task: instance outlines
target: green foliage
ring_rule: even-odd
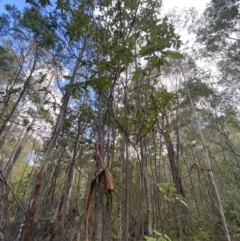
[[[223,0],[212,0],[209,4],[204,13],[202,17],[202,21],[204,21],[204,25],[200,26],[197,31],[197,40],[202,43],[204,43],[209,53],[219,53],[223,52],[226,58],[230,58],[233,62],[234,61],[240,62],[236,55],[237,51],[232,50],[233,45],[235,50],[239,48],[236,43],[239,40],[235,38],[231,38],[231,36],[239,31],[238,22],[239,14],[238,1],[230,1],[230,2]]]
[[[5,47],[1,46],[0,47],[0,69],[1,73],[2,71],[4,72],[9,71],[11,70],[14,58],[13,57],[10,53]]]
[[[107,192],[104,192],[102,200],[104,206],[105,206],[111,197],[111,194]]]
[[[148,237],[149,236],[144,236],[146,241],[171,241],[171,240],[167,234],[163,234],[155,230],[153,230],[153,231],[157,237],[156,238]]]
[[[188,208],[189,208],[188,204],[185,201],[183,197],[177,194],[175,186],[173,183],[158,183],[157,186],[160,192],[162,200],[164,201],[168,201],[174,203],[178,202]]]
[[[1,118],[7,116],[15,102],[21,94],[26,76],[33,61],[37,61],[36,69],[31,77],[19,106],[30,103],[31,107],[27,110],[18,108],[0,139],[6,137],[6,142],[1,149],[1,160],[4,165],[15,154],[19,136],[26,131],[37,139],[26,140],[27,149],[14,166],[11,181],[15,195],[25,209],[28,205],[28,200],[36,173],[41,165],[41,161],[48,147],[49,136],[53,133],[58,119],[50,110],[54,109],[56,114],[62,107],[61,99],[68,89],[71,94],[66,116],[55,148],[51,150],[51,162],[47,168],[43,194],[36,217],[39,229],[33,233],[35,239],[40,239],[46,225],[45,220],[55,221],[56,213],[67,203],[66,208],[59,216],[64,229],[62,239],[66,240],[77,231],[82,220],[87,187],[95,173],[96,165],[93,159],[93,143],[97,141],[99,132],[103,130],[104,138],[103,152],[105,160],[114,170],[116,177],[111,214],[111,240],[123,240],[124,221],[129,220],[128,235],[130,237],[140,222],[139,240],[143,240],[150,209],[152,217],[151,223],[155,229],[153,237],[144,236],[147,241],[167,241],[179,239],[193,241],[223,240],[221,220],[208,178],[207,171],[203,163],[202,145],[193,123],[192,114],[186,88],[187,84],[201,121],[207,122],[203,129],[213,166],[230,230],[236,237],[239,233],[239,197],[238,193],[239,137],[238,133],[240,129],[238,108],[226,105],[223,96],[217,95],[214,89],[209,87],[209,82],[213,83],[214,78],[198,68],[193,58],[186,58],[182,61],[187,80],[183,82],[178,63],[184,56],[178,51],[182,43],[173,24],[161,16],[161,1],[152,0],[148,1],[78,1],[58,0],[54,6],[47,0],[28,0],[32,7],[21,12],[12,6],[7,6],[7,13],[0,16],[1,43],[0,52],[0,85],[7,88],[0,91]],[[222,45],[225,49],[224,40],[233,29],[233,22],[237,19],[238,11],[234,1],[224,10],[225,2],[217,0],[211,3],[207,12],[218,2],[219,12],[211,13],[206,20],[207,25],[202,36],[203,43],[211,42],[214,51]],[[186,194],[184,198],[178,194],[172,180],[173,171],[163,134],[167,130],[173,146],[173,158],[176,162]],[[28,165],[25,160],[33,143],[40,146],[35,166]],[[17,202],[10,193],[12,216],[7,220],[9,224],[20,223],[25,214],[19,214],[13,207]],[[46,92],[47,97],[37,116],[37,122],[49,124],[46,129],[30,124],[35,110]],[[225,72],[222,79],[235,75],[235,81],[239,81],[236,61],[230,69],[224,60],[220,62]],[[54,85],[48,90],[47,84],[50,72],[40,73],[43,66],[54,70]],[[105,210],[110,197],[108,193],[104,193],[100,200]],[[152,209],[146,206],[146,191],[150,193]],[[97,96],[102,96],[102,108],[98,109]],[[94,225],[94,218],[89,216],[89,231]],[[101,113],[104,124],[100,126],[97,115]],[[73,178],[68,180],[67,174],[72,166]],[[231,51],[239,50],[236,42]],[[143,177],[143,168],[146,168],[147,178]],[[142,191],[145,183],[150,189]],[[144,156],[147,162],[139,164]],[[138,208],[142,200],[141,215]],[[168,77],[169,81],[165,87],[164,82]],[[131,198],[126,199],[127,190]],[[168,86],[174,82],[172,90]],[[57,87],[62,91],[55,93]],[[69,198],[61,203],[62,198]],[[126,211],[129,206],[129,217]],[[128,159],[126,151],[128,147]]]

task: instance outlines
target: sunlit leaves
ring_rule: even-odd
[[[165,234],[161,233],[156,230],[153,230],[153,231],[156,236],[156,238],[148,237],[149,236],[144,236],[146,241],[171,241],[171,240],[167,234]]]
[[[180,202],[183,205],[188,208],[189,207],[187,203],[185,201],[183,197],[177,194],[175,186],[173,183],[157,183],[157,186],[159,190],[162,200],[174,203],[176,202]]]
[[[183,57],[183,55],[181,53],[173,51],[168,50],[164,52],[164,54],[167,58],[168,57],[175,59],[182,59]]]
[[[151,55],[152,54],[157,51],[161,52],[165,47],[170,47],[170,43],[171,39],[170,38],[168,39],[161,39],[157,41],[157,42],[153,44],[149,44],[145,46],[142,47],[140,51],[140,55],[143,56]]]

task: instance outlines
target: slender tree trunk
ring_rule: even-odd
[[[95,241],[102,241],[103,227],[103,201],[102,203],[104,191],[103,184],[103,177],[101,174],[98,179],[97,188],[96,212],[95,223]],[[104,138],[103,123],[102,104],[102,98],[101,93],[99,93],[98,100],[98,140],[100,147],[100,155],[103,156]],[[101,162],[98,162],[98,170],[102,169]]]
[[[54,219],[56,219],[55,227],[55,231],[54,234],[55,234],[62,237],[63,239],[66,238],[65,230],[66,228],[66,217],[68,213],[69,209],[68,206],[70,198],[71,193],[71,189],[74,178],[74,167],[77,157],[78,150],[77,149],[79,139],[81,132],[81,125],[80,120],[81,116],[79,116],[77,132],[75,139],[73,150],[73,154],[72,159],[68,167],[68,169],[61,196],[60,201],[59,200],[57,211],[55,215]],[[52,238],[54,238],[54,235],[52,235]]]
[[[8,182],[13,167],[16,162],[21,154],[25,144],[29,135],[29,132],[26,131],[24,135],[19,142],[17,149],[13,157],[8,161],[5,173],[4,172],[5,180]],[[32,127],[34,124],[39,114],[39,112],[43,105],[45,100],[48,93],[49,88],[53,80],[54,76],[52,76],[48,83],[44,96],[42,97],[40,102],[32,118],[31,125],[30,123],[29,127]]]
[[[183,196],[184,198],[184,192],[181,179],[180,173],[178,167],[178,161],[176,157],[178,157],[175,152],[173,143],[172,143],[170,135],[167,130],[169,126],[168,119],[166,122],[166,125],[163,124],[162,133],[163,136],[167,147],[167,151],[170,164],[173,181],[174,183],[178,194]]]
[[[24,241],[30,241],[31,239],[31,233],[33,228],[35,217],[36,212],[39,204],[39,201],[41,194],[43,186],[43,183],[47,167],[51,159],[52,154],[54,150],[54,148],[59,137],[65,118],[67,111],[68,104],[71,96],[72,91],[71,88],[68,88],[65,93],[62,100],[62,104],[56,125],[53,133],[49,142],[48,147],[45,154],[43,159],[41,168],[39,173],[38,174],[35,186],[33,192],[32,196],[30,199],[28,207],[26,214],[26,218],[24,226],[22,231],[21,240]],[[82,48],[76,61],[76,62],[70,82],[70,84],[73,84],[77,75],[77,72],[80,66],[80,62],[83,56],[84,51],[86,43],[86,39],[85,38]]]
[[[171,141],[169,143],[168,141],[167,148],[168,156],[171,168],[172,178],[173,176],[173,181],[176,187],[177,193],[183,196],[184,196],[184,193],[182,184],[181,179],[178,168],[177,167],[175,160],[175,154],[173,145]],[[168,134],[164,134],[166,140],[167,140],[169,136]]]
[[[139,240],[141,230],[141,226],[142,222],[143,214],[144,196],[144,188],[142,180],[143,180],[142,174],[141,172],[141,177],[139,179],[139,193],[137,207],[138,205],[137,214],[138,214],[137,217],[137,222],[135,228],[135,234],[134,241],[139,241],[140,239]]]
[[[125,187],[124,192],[124,224],[123,237],[125,241],[128,241],[129,233],[129,195],[130,183],[129,158],[129,143],[128,136],[124,136],[124,150],[125,162],[124,183]],[[126,70],[125,82],[124,91],[124,114],[127,119],[128,116],[128,112],[127,108],[128,100],[128,70]],[[128,135],[128,128],[126,128],[125,133],[126,131],[126,135]]]
[[[125,152],[125,173],[124,182],[125,186],[124,195],[125,199],[124,200],[124,228],[123,237],[125,241],[128,241],[129,233],[129,198],[130,180],[129,163],[129,143],[127,137],[124,138]]]
[[[146,142],[145,138],[142,138],[140,141],[141,156],[142,162],[143,173],[144,183],[145,195],[146,199],[147,219],[146,218],[147,223],[146,225],[147,231],[146,229],[147,236],[152,236],[152,209],[151,196],[150,189],[148,183],[147,170],[147,166],[146,149]]]
[[[1,220],[3,220],[4,210],[5,200],[7,196],[7,185],[9,181],[13,167],[16,162],[21,154],[25,144],[29,135],[29,134],[26,130],[24,134],[24,135],[20,140],[17,147],[16,151],[12,157],[9,160],[6,167],[4,174],[4,182],[7,182],[5,183],[1,182],[0,184],[1,186],[1,190],[0,201],[1,199],[0,206],[0,212]],[[47,89],[39,105],[38,106],[36,111],[34,115],[31,123],[30,126],[34,126],[33,125],[35,122],[39,113],[39,111],[43,104],[45,100],[47,94],[47,90],[48,90],[53,78],[54,77],[52,77],[48,84]],[[29,81],[30,81],[32,73],[31,73],[29,77],[30,78]],[[4,226],[3,222],[1,225]]]
[[[29,87],[30,82],[32,78],[33,73],[35,70],[37,62],[37,57],[34,59],[33,66],[30,73],[25,82],[22,90],[17,100],[7,117],[4,121],[1,127],[0,128],[0,136],[1,136],[7,125],[10,120],[15,112],[20,102],[24,96],[25,93]],[[0,141],[1,145],[3,145],[3,140]],[[0,146],[0,150],[1,148],[3,146]]]
[[[218,190],[217,186],[212,169],[210,159],[208,153],[208,149],[202,132],[200,126],[199,120],[196,112],[195,109],[188,86],[186,83],[187,94],[190,100],[191,106],[197,126],[201,141],[202,141],[203,148],[205,156],[206,164],[208,170],[209,178],[210,180],[214,191],[215,197],[217,201],[220,214],[223,227],[224,231],[224,234],[227,241],[231,241],[231,240],[228,229],[224,212],[222,205],[220,196]],[[180,64],[180,68],[183,76],[186,81],[185,75],[183,71],[182,67]]]
[[[224,141],[230,150],[233,155],[233,156],[238,167],[240,170],[240,164],[239,159],[232,143],[229,139],[229,138],[225,131],[221,125],[219,125],[218,130],[220,133]]]

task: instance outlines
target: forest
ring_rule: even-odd
[[[22,9],[7,3],[0,15],[0,241],[240,241],[240,115],[240,84],[240,0],[210,0],[202,13],[194,8],[173,8],[163,12],[164,0],[26,0]]]

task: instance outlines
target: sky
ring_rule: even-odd
[[[196,0],[198,1],[190,0],[163,0],[164,10],[166,7],[166,10],[175,7],[182,8],[186,7],[189,8],[194,7],[202,12],[206,6],[206,4],[211,0]]]
[[[19,9],[22,9],[23,8],[25,4],[25,0],[0,0],[0,14],[4,9],[4,5],[9,4],[13,5],[12,4],[16,5]]]
[[[176,7],[180,8],[187,7],[194,7],[201,11],[201,13],[204,9],[206,5],[209,0],[200,0],[196,1],[192,0],[163,0],[164,8],[165,10],[170,9],[175,6]],[[4,9],[4,5],[7,4],[14,4],[20,9],[22,9],[23,8],[25,4],[25,0],[0,0],[0,14]]]

